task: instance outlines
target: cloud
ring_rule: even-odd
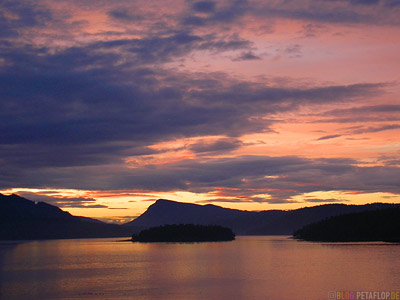
[[[334,1],[347,3],[351,5],[375,5],[379,4],[380,0],[334,0]]]
[[[215,141],[208,142],[206,141],[202,141],[192,144],[188,147],[189,150],[195,153],[201,154],[202,153],[220,153],[229,152],[237,149],[242,146],[242,142],[236,139],[221,138]]]
[[[118,20],[116,21],[126,22],[139,21],[143,20],[143,17],[140,15],[136,13],[137,14],[133,14],[128,7],[116,7],[118,8],[114,8],[108,12],[108,15],[112,18]]]
[[[108,207],[108,209],[115,210],[125,210],[129,208],[114,208]]]
[[[61,185],[65,188],[102,190],[126,190],[130,189],[148,191],[170,192],[179,190],[197,193],[207,193],[215,199],[225,198],[232,199],[242,199],[272,203],[289,203],[293,201],[292,197],[312,192],[325,191],[358,191],[366,193],[387,193],[400,194],[398,179],[400,175],[400,167],[391,166],[362,167],[356,166],[357,161],[346,159],[309,159],[292,156],[277,157],[259,156],[241,156],[229,158],[210,158],[198,160],[190,159],[166,164],[145,166],[133,168],[109,166],[101,166],[89,168],[61,168],[34,170],[25,170],[12,179],[17,186],[39,186],[45,181],[48,187]]]
[[[310,83],[303,79],[282,81],[277,78],[251,78],[246,75],[221,71],[229,58],[240,63],[230,65],[236,68],[261,59],[256,53],[263,53],[251,39],[260,40],[260,28],[270,27],[273,22],[288,19],[302,26],[306,35],[315,35],[335,24],[348,26],[353,24],[400,25],[399,10],[394,1],[323,1],[319,0],[251,1],[238,0],[222,2],[206,1],[187,1],[171,6],[145,1],[92,2],[88,1],[29,1],[1,1],[0,24],[0,142],[0,188],[18,187],[71,188],[110,190],[130,189],[167,191],[182,190],[215,193],[215,199],[244,199],[245,195],[256,201],[288,202],[291,196],[310,191],[337,189],[349,190],[352,183],[361,190],[397,191],[391,178],[396,178],[398,169],[386,167],[375,169],[355,167],[354,161],[308,159],[297,157],[248,156],[221,158],[246,145],[245,137],[252,134],[273,132],[274,128],[305,111],[311,112],[312,122],[358,123],[338,134],[327,132],[317,140],[326,140],[349,134],[368,133],[397,129],[399,105],[364,105],[374,97],[382,97],[392,84],[381,82],[366,82],[350,84]],[[135,159],[139,161],[168,152],[155,147],[159,143],[172,143],[176,140],[198,140],[178,151],[191,151],[195,159],[169,163],[153,161],[135,165],[129,162]],[[286,42],[273,46],[285,58],[307,55],[299,42]],[[97,204],[91,199],[55,199],[53,203],[89,207]],[[208,56],[217,64],[202,72],[202,60]],[[385,183],[371,177],[374,172],[389,178]],[[331,109],[339,104],[353,108]],[[368,124],[372,119],[383,124]],[[328,110],[317,115],[314,111]],[[269,194],[265,198],[256,194]]]
[[[212,1],[200,1],[192,4],[192,9],[197,12],[206,13],[212,13],[215,11],[216,7],[216,3]]]
[[[151,62],[153,54],[144,54],[146,47],[142,45],[149,43],[149,53],[160,43],[168,48],[196,43],[197,37],[185,35],[175,35],[168,38],[143,41],[122,40],[111,42],[96,43],[88,46],[67,48],[53,53],[45,48],[3,46],[0,56],[7,62],[0,72],[1,101],[0,106],[0,153],[6,173],[11,175],[18,169],[91,166],[107,164],[120,164],[126,157],[156,154],[149,146],[162,141],[183,137],[216,136],[238,137],[249,133],[268,132],[273,122],[265,116],[297,110],[303,106],[338,103],[365,98],[381,93],[385,85],[376,83],[314,87],[306,86],[297,88],[269,86],[262,82],[240,81],[222,73],[214,74],[188,73],[173,71],[156,66],[148,67],[132,65],[130,61],[121,63],[127,52],[143,53]],[[167,60],[170,55],[174,56],[185,50],[164,50],[154,61]],[[221,142],[217,146],[238,147],[237,143],[232,144]],[[233,45],[216,43],[212,47],[228,48]]]
[[[190,12],[184,14],[182,22],[184,25],[199,26],[214,26],[217,24],[228,24],[236,22],[248,13],[251,7],[250,3],[246,0],[233,0],[224,5],[216,5],[216,2],[210,1],[204,1],[196,2],[192,5],[190,9],[195,13],[207,13],[207,15],[200,16],[195,14],[190,14]]]
[[[328,135],[321,137],[315,140],[324,140],[336,138],[341,137],[341,135]]]
[[[129,216],[121,216],[105,217],[101,217],[95,218],[103,222],[115,224],[123,224],[131,221],[140,215],[131,215]]]
[[[392,113],[396,113],[400,112],[400,105],[392,105],[387,104],[383,105],[371,105],[355,107],[343,109],[336,109],[325,112],[324,115],[329,116],[338,116],[360,114],[369,114],[367,115],[373,114]]]
[[[391,10],[392,1],[384,1],[382,6],[380,1],[374,0],[327,1],[313,0],[306,0],[296,1],[290,0],[284,1],[266,2],[261,4],[257,3],[251,10],[253,14],[260,16],[275,18],[285,18],[301,20],[308,22],[339,24],[363,24],[392,25],[400,25],[398,18],[399,10]]]
[[[219,203],[239,203],[254,202],[250,199],[236,198],[214,198],[216,199],[199,200],[195,202],[197,203],[204,204],[204,203],[208,204]]]
[[[19,36],[19,29],[37,27],[44,27],[46,23],[52,20],[52,15],[50,11],[41,5],[36,3],[32,1],[25,1],[15,0],[11,1],[5,0],[0,3],[0,24],[1,28],[0,33],[0,38],[9,37],[15,37]]]
[[[203,51],[220,52],[247,49],[251,46],[251,42],[236,35],[228,35],[222,36],[214,34],[198,35],[192,33],[188,31],[167,31],[166,33],[154,36],[106,41],[100,41],[94,42],[83,47],[73,47],[54,55],[54,59],[57,60],[62,58],[71,61],[74,65],[79,63],[93,67],[100,65],[108,64],[122,68],[126,67],[144,65],[151,65],[155,63],[163,63],[172,61],[178,59],[195,51]],[[120,63],[129,58],[129,65],[124,65]]]
[[[348,201],[348,200],[332,198],[326,199],[311,198],[307,198],[306,197],[305,202],[318,203],[340,203]]]
[[[318,36],[321,32],[325,32],[327,30],[326,26],[322,25],[323,24],[308,23],[303,25],[302,26],[302,30],[298,33],[300,33],[305,37],[309,38]]]
[[[295,45],[291,45],[285,48],[284,52],[290,57],[293,58],[298,58],[302,56],[301,46],[298,44],[293,44]]]
[[[253,52],[249,51],[250,52],[246,52],[239,54],[241,55],[233,59],[233,61],[239,61],[256,60],[261,60],[261,57],[254,54]]]
[[[395,130],[400,129],[400,124],[387,124],[389,125],[373,126],[363,126],[353,130],[350,131],[354,134],[356,134],[373,133],[378,132],[390,130]]]
[[[50,196],[40,193],[27,192],[23,191],[19,191],[15,193],[27,199],[35,201],[39,201],[54,205],[61,208],[108,208],[108,206],[97,204],[95,199],[89,198],[84,198],[62,197],[54,197]]]
[[[400,5],[399,1],[395,0],[386,0],[385,2],[384,0],[384,5],[389,8],[396,8],[400,6]]]
[[[396,1],[392,0],[381,1],[377,0],[342,0],[331,1],[311,0],[267,1],[254,1],[236,0],[224,5],[220,3],[209,1],[204,1],[191,3],[188,10],[183,14],[182,23],[186,25],[198,27],[209,26],[215,26],[219,24],[233,24],[231,25],[246,24],[242,21],[247,17],[264,24],[266,20],[271,21],[284,18],[295,20],[299,20],[310,23],[311,22],[317,25],[324,24],[355,24],[400,25],[398,20],[399,12],[397,9],[398,5]]]
[[[384,167],[355,167],[352,161],[335,159],[304,159],[296,157],[272,157],[244,156],[228,159],[210,159],[200,162],[192,160],[156,167],[149,171],[143,169],[135,171],[130,175],[125,174],[126,184],[132,183],[138,184],[143,188],[152,188],[156,185],[169,190],[182,189],[197,192],[204,192],[219,191],[218,195],[233,198],[254,196],[260,194],[270,194],[269,198],[263,201],[270,202],[277,201],[281,202],[290,201],[290,197],[304,193],[316,191],[344,190],[362,190],[368,192],[400,192],[396,181],[387,177],[396,178],[400,173],[400,168]],[[140,177],[135,175],[136,171]]]
[[[339,109],[335,109],[326,111],[321,113],[314,114],[309,114],[310,118],[311,117],[309,122],[318,123],[360,123],[395,122],[400,121],[399,113],[400,111],[400,105],[384,104],[382,105],[369,105]]]

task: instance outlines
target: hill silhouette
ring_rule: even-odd
[[[134,234],[132,237],[132,241],[137,242],[200,242],[231,241],[235,239],[235,235],[231,229],[225,227],[213,225],[204,225],[182,224],[177,225],[167,225],[150,228],[142,231],[138,234]]]
[[[341,242],[381,241],[400,242],[400,206],[391,208],[381,209],[370,211],[366,211],[358,213],[347,214],[333,217],[322,221],[310,224],[305,226],[294,233],[294,238],[310,241]]]
[[[169,224],[187,224],[210,225],[218,225],[230,228],[238,235],[292,235],[294,231],[301,228],[305,225],[310,223],[319,221],[333,216],[364,211],[393,207],[393,204],[383,204],[381,203],[362,205],[329,204],[286,211],[282,210],[256,211],[244,211],[225,208],[214,205],[202,205],[178,202],[164,199],[160,199],[153,204],[140,216],[134,220],[124,225],[137,232],[147,228]]]
[[[19,240],[42,239],[88,238],[101,237],[114,237],[131,236],[132,232],[130,229],[119,225],[108,224],[94,219],[89,218],[72,216],[70,213],[63,211],[57,207],[43,202],[36,202],[14,195],[7,196],[0,194],[0,240]]]
[[[282,210],[256,211],[244,211],[225,208],[214,205],[201,205],[185,203],[161,199],[152,204],[143,214],[134,220],[121,226],[104,223],[94,219],[74,216],[52,205],[42,202],[34,202],[16,195],[5,196],[0,194],[0,240],[48,239],[106,237],[131,236],[133,232],[137,233],[144,229],[170,224],[216,225],[231,228],[236,235],[291,235],[305,225],[317,222],[335,216],[397,207],[399,205],[377,203],[373,204],[361,205],[329,204],[286,211]]]

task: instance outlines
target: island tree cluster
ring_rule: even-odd
[[[235,235],[230,228],[214,225],[205,225],[183,224],[165,225],[142,230],[139,234],[134,234],[132,237],[132,241],[137,242],[198,242],[221,241],[231,241],[235,239]]]

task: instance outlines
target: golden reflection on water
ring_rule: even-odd
[[[18,243],[0,243],[0,299],[168,299],[180,300],[213,299],[217,300],[236,299],[256,300],[263,299],[328,299],[328,291],[369,291],[398,290],[400,279],[400,246],[379,243],[345,244],[330,244],[299,242],[283,237],[239,237],[236,241],[219,243],[180,244],[166,243],[143,244],[117,241],[113,239],[58,240]]]

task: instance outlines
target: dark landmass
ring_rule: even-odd
[[[292,235],[297,230],[308,224],[322,220],[333,216],[392,207],[397,205],[379,203],[363,205],[328,204],[286,211],[280,210],[258,211],[244,211],[219,207],[211,204],[203,205],[184,203],[160,199],[153,204],[139,217],[124,225],[136,232],[147,228],[169,224],[180,224],[217,225],[227,227],[232,229],[236,235]]]
[[[310,241],[331,242],[357,242],[374,241],[395,242],[400,243],[400,207],[398,207],[348,214],[332,217],[326,220],[310,224],[305,226],[294,233],[294,238]]]
[[[15,195],[5,196],[0,194],[0,240],[56,239],[76,238],[113,237],[127,237],[148,228],[170,224],[216,225],[231,228],[236,235],[291,235],[305,225],[340,215],[399,207],[395,204],[384,204],[380,203],[361,205],[329,204],[287,211],[280,210],[260,211],[244,211],[219,207],[214,205],[200,205],[164,200],[158,200],[153,204],[140,216],[134,220],[122,226],[109,224],[90,218],[74,216],[52,205],[41,202],[34,202]]]
[[[123,226],[104,223],[98,220],[84,217],[79,217],[73,216],[67,212],[63,211],[57,207],[43,202],[36,202],[14,195],[7,196],[0,194],[0,240],[21,240],[44,239],[90,238],[115,237],[127,237],[132,235],[132,230]]]
[[[203,225],[183,224],[178,225],[167,225],[150,228],[142,231],[138,234],[135,234],[131,237],[133,242],[206,242],[227,241],[231,241],[235,239],[235,235],[231,229],[225,227],[213,225]]]

